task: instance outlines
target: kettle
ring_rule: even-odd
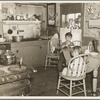
[[[7,59],[7,63],[8,65],[13,64],[15,64],[16,60],[16,56],[10,51],[12,50],[6,50],[6,51],[5,55]]]
[[[16,62],[16,57],[10,50],[6,50],[5,53],[3,53],[0,57],[0,63],[3,65],[9,65],[17,63]]]

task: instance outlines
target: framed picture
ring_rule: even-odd
[[[54,3],[49,3],[51,4],[47,4],[47,22],[48,26],[55,26],[56,22],[56,4]]]

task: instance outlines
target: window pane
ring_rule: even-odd
[[[62,15],[62,27],[66,27],[70,28],[71,27],[76,28],[80,28],[81,26],[81,13],[71,13],[73,14]]]

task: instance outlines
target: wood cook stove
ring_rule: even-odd
[[[16,96],[29,95],[30,91],[31,84],[31,80],[33,76],[33,70],[30,68],[28,68],[24,66],[26,68],[22,70],[23,69],[19,70],[10,70],[13,68],[16,66],[17,66],[16,68],[19,66],[17,65],[10,65],[8,66],[0,65],[0,96]],[[6,48],[10,50],[10,46],[11,47],[9,43],[1,43],[0,46],[6,46]]]

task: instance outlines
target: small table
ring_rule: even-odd
[[[89,55],[89,60],[88,58],[89,62],[87,69],[87,73],[91,72],[92,70],[93,72],[93,96],[96,96],[97,83],[98,69],[100,65],[100,52],[98,55],[92,56],[94,55]]]

